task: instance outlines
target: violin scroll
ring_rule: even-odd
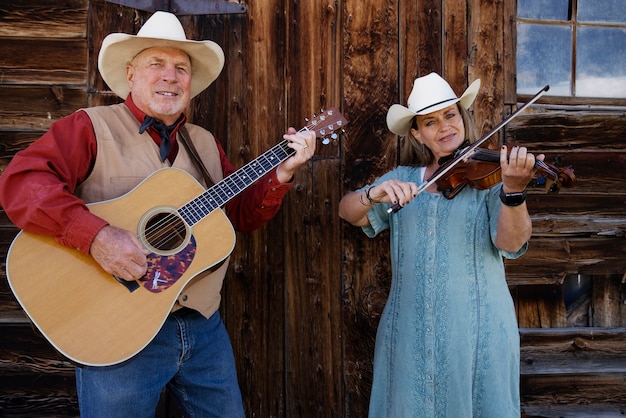
[[[537,171],[544,174],[543,176],[536,176],[531,183],[531,186],[544,187],[547,192],[552,193],[558,193],[562,187],[570,188],[576,183],[576,177],[573,168],[570,167],[560,168],[538,160],[535,165]]]

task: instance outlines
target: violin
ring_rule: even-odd
[[[466,185],[480,189],[484,189],[492,187],[501,181],[500,160],[500,155],[499,151],[480,148],[489,138],[549,90],[548,84],[526,103],[521,106],[514,112],[485,135],[466,148],[453,154],[453,158],[441,166],[431,178],[419,185],[417,195],[435,183],[447,198],[451,199]],[[561,186],[569,187],[575,183],[575,177],[572,168],[560,169],[540,161],[536,161],[535,168],[549,176],[550,182],[546,185],[549,191],[558,191]],[[398,204],[394,204],[386,212],[395,213],[403,207]]]
[[[488,189],[501,182],[500,151],[486,148],[475,148],[470,156],[465,155],[465,159],[458,162],[448,171],[447,166],[456,160],[449,160],[441,166],[431,178],[435,178],[438,189],[447,199],[452,199],[466,186],[480,190]],[[561,187],[570,187],[575,184],[576,178],[572,167],[559,168],[543,161],[536,160],[534,165],[536,172],[534,179],[537,179],[536,184],[544,184],[547,192],[557,193]],[[537,173],[542,173],[545,177],[539,177]],[[445,172],[442,176],[437,175],[441,172]]]

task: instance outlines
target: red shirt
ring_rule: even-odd
[[[91,213],[83,201],[73,194],[77,186],[89,176],[95,160],[97,147],[95,133],[90,119],[84,111],[78,111],[53,123],[48,131],[30,146],[16,154],[0,178],[0,202],[7,215],[16,226],[27,231],[53,236],[62,245],[77,249],[87,255],[96,233],[108,222]],[[247,232],[260,228],[275,215],[292,183],[281,184],[276,176],[276,169],[260,179],[226,204],[226,213],[236,230]],[[217,140],[224,178],[235,171]],[[129,96],[125,103],[141,123],[145,115],[134,104]],[[161,141],[157,133],[149,130],[157,145]],[[173,158],[179,147],[175,145],[169,158]],[[176,129],[185,123],[183,118]]]

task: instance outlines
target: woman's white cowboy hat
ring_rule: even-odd
[[[392,105],[387,114],[387,124],[390,131],[400,136],[407,136],[410,130],[413,118],[417,115],[425,115],[440,110],[458,102],[466,109],[469,108],[474,101],[480,87],[480,79],[475,80],[466,90],[460,98],[458,98],[448,83],[436,73],[431,73],[425,76],[416,78],[414,82],[413,89],[408,99],[408,108],[398,104]]]
[[[196,41],[187,39],[183,27],[176,16],[168,12],[156,11],[143,25],[136,36],[122,33],[112,33],[104,38],[98,59],[99,70],[104,80],[111,90],[124,100],[130,92],[126,75],[126,66],[140,52],[151,47],[171,47],[179,49],[187,53],[191,60],[192,73],[191,90],[191,97],[195,96],[208,87],[219,76],[224,64],[224,53],[220,46],[212,41]]]

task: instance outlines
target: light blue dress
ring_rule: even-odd
[[[504,418],[520,416],[519,380],[519,335],[513,302],[506,282],[502,257],[515,258],[526,252],[527,244],[515,254],[498,251],[493,243],[497,229],[497,220],[501,204],[498,195],[501,185],[485,190],[477,190],[466,187],[453,199],[449,200],[439,194],[423,192],[396,214],[387,214],[388,204],[377,204],[367,213],[371,225],[362,229],[370,238],[389,228],[392,266],[392,281],[390,293],[377,331],[374,361],[374,374],[369,413],[370,418],[447,417],[483,417]],[[401,166],[377,179],[374,184],[393,178],[420,184],[422,173],[420,168]]]

